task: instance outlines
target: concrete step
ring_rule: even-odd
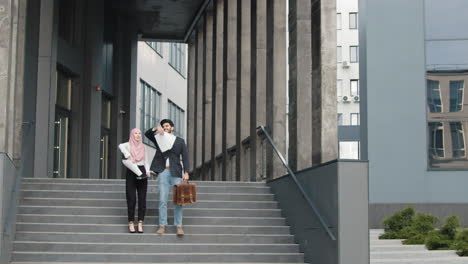
[[[103,243],[115,241],[123,243],[199,243],[240,244],[278,244],[294,243],[294,236],[287,234],[273,234],[269,235],[261,234],[192,234],[189,232],[182,238],[176,237],[174,226],[169,226],[164,235],[157,235],[153,233],[155,229],[149,230],[145,233],[141,234],[131,234],[126,231],[118,233],[110,233],[56,232],[52,229],[47,232],[26,232],[20,231],[16,233],[16,241],[72,242]]]
[[[92,215],[56,215],[48,214],[44,215],[38,214],[17,214],[17,222],[32,223],[77,223],[100,224],[120,224],[125,223],[128,221],[126,216],[122,215],[118,216]],[[252,226],[278,226],[285,225],[285,218],[279,217],[271,217],[267,218],[263,217],[189,217],[183,217],[183,225],[229,225]],[[158,217],[150,216],[145,218],[145,223],[158,223]],[[173,217],[168,217],[168,222],[173,224]]]
[[[21,201],[21,205],[28,206],[74,206],[103,207],[101,208],[110,207],[117,207],[126,206],[126,201],[124,198],[120,199],[107,199],[99,198],[101,199],[85,198],[25,198]],[[278,209],[278,203],[274,201],[232,201],[200,200],[198,198],[196,204],[185,205],[184,208],[202,208],[225,209]],[[147,208],[157,208],[159,204],[159,199],[149,199],[147,202]],[[169,201],[168,208],[173,208],[173,204]]]
[[[77,224],[62,224],[40,223],[26,223],[18,222],[16,226],[17,231],[42,232],[62,232],[85,233],[128,233],[128,224],[103,224],[97,225],[85,223]],[[221,225],[217,226],[213,225],[184,225],[184,229],[187,234],[243,234],[248,235],[253,234],[286,235],[290,235],[290,228],[287,226],[233,226]],[[156,231],[158,225],[154,223],[149,224],[145,223],[144,227],[145,233],[152,233]]]
[[[398,259],[392,259],[394,258],[386,259],[378,259],[376,260],[372,259],[370,260],[370,264],[464,264],[468,263],[468,259],[465,257],[466,258],[460,257],[443,257],[441,258],[420,258]]]
[[[116,184],[125,185],[125,179],[80,179],[72,178],[74,179],[52,178],[23,178],[21,183],[57,183],[61,184],[65,183],[74,184]],[[248,182],[226,181],[191,181],[189,182],[194,183],[198,186],[256,186],[263,187],[267,186],[265,182]],[[157,179],[153,178],[149,180],[149,185],[156,185]]]
[[[125,199],[125,191],[106,192],[104,191],[85,191],[83,190],[79,191],[73,190],[65,191],[57,190],[53,191],[47,190],[22,190],[22,197],[27,198],[71,198],[78,199],[82,198],[91,199]],[[267,201],[271,202],[274,201],[274,195],[266,193],[264,194],[229,193],[209,193],[197,192],[197,200],[233,201],[241,201],[258,202]],[[148,200],[155,200],[159,198],[159,192],[150,192],[146,194]]]
[[[102,264],[102,262],[54,262],[54,264]],[[48,264],[51,262],[35,262],[37,261],[31,262],[20,262],[16,261],[14,262],[9,262],[12,264]],[[147,262],[144,264],[174,264],[173,262],[167,263],[169,262],[157,262],[159,263],[153,262]],[[229,264],[252,264],[252,262],[232,262]],[[197,264],[212,264],[214,263],[204,262],[197,262]],[[293,264],[290,262],[283,262],[281,263],[274,263],[276,264]],[[119,262],[119,264],[135,264],[132,262],[133,263],[125,262]],[[261,264],[274,264],[270,262],[269,262],[264,262]]]
[[[185,262],[214,262],[218,263],[235,262],[271,262],[275,263],[284,262],[292,262],[303,263],[304,258],[302,253],[214,253],[180,253],[176,254],[172,253],[139,253],[129,252],[107,253],[70,252],[59,252],[49,251],[45,252],[23,251],[13,251],[12,258],[13,261],[49,261],[53,262],[60,261],[99,262]]]
[[[112,242],[98,243],[76,242],[47,242],[15,241],[13,251],[17,251],[58,252],[82,252],[93,253],[97,252],[110,253],[120,253],[125,252],[132,253],[171,253],[175,254],[186,253],[269,253],[299,253],[299,246],[296,244],[255,244],[251,245],[243,244],[219,244],[187,243],[183,244],[175,243],[156,243],[152,244],[140,243],[130,243]]]
[[[370,240],[370,245],[372,246],[389,245],[402,245],[402,240],[397,239],[394,239],[390,240]]]
[[[427,251],[426,247],[423,245],[376,245],[371,245],[370,248],[370,252],[384,252],[388,251],[392,252],[393,251],[401,251],[399,252],[406,251]]]
[[[104,207],[76,206],[31,206],[21,205],[18,210],[18,214],[43,214],[66,215],[118,215],[122,216],[127,214],[127,207],[121,204],[121,207]],[[281,209],[234,209],[212,208],[195,208],[189,207],[183,209],[184,216],[226,217],[281,217]],[[159,210],[154,207],[146,210],[146,216],[159,216]],[[173,209],[169,209],[168,214],[173,216]],[[152,203],[157,206],[158,203]]]
[[[145,234],[129,234],[128,230],[124,180],[60,179],[24,179],[20,205],[18,209],[15,239],[12,258],[13,263],[20,264],[61,263],[65,264],[94,263],[191,263],[304,263],[304,257],[294,240],[270,189],[265,183],[213,182],[197,182],[197,204],[184,206],[184,229],[187,234],[183,237],[176,237],[174,226],[168,226],[166,235],[158,235],[154,233],[157,229],[159,196],[156,180],[150,181],[147,198],[147,213],[145,219]],[[173,204],[168,203],[169,224],[173,223]]]
[[[73,183],[75,184],[67,183],[24,183],[22,187],[23,190],[57,190],[61,191],[70,190],[96,191],[115,192],[125,192],[125,185],[119,184],[93,184]],[[271,189],[266,186],[220,186],[202,185],[197,187],[197,192],[204,193],[242,193],[247,194],[251,193],[256,194],[271,194]],[[155,192],[158,188],[156,184],[152,184],[148,186],[148,192]]]
[[[370,255],[372,259],[390,259],[388,258],[397,259],[422,258],[432,259],[433,258],[457,257],[455,251],[449,250],[436,250],[432,251],[426,250],[428,251],[415,250],[417,251],[393,251],[375,252],[371,252]]]

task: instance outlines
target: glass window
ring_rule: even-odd
[[[343,124],[343,114],[342,113],[338,113],[338,119],[337,117],[338,125],[338,126],[342,126]]]
[[[341,30],[342,28],[342,20],[341,13],[337,13],[337,24],[336,26],[338,30]]]
[[[55,81],[57,82],[56,87],[56,104],[61,107],[68,110],[71,110],[71,105],[72,83],[73,81],[71,77],[65,73],[59,70],[56,73],[57,80]]]
[[[352,12],[350,13],[349,14],[349,28],[352,29],[357,29],[358,27],[358,17],[357,13],[353,12]]]
[[[161,42],[147,41],[145,42],[152,48],[161,56],[163,55],[162,52],[162,44]]]
[[[357,63],[359,61],[358,46],[350,46],[350,62],[355,63]]]
[[[170,119],[174,122],[174,128],[175,126],[174,134],[177,136],[184,138],[185,124],[184,126],[185,115],[184,110],[171,101],[169,99],[168,104],[168,115]]]
[[[360,122],[359,119],[359,113],[351,113],[350,118],[351,122],[351,126],[358,126]]]
[[[463,95],[464,81],[450,81],[450,112],[458,112],[462,110],[463,104]]]
[[[150,128],[155,126],[159,124],[160,120],[161,95],[156,89],[149,85],[141,79],[140,84],[140,91],[141,95],[140,106],[140,127],[143,132]],[[143,137],[145,143],[149,144],[149,140]]]
[[[359,96],[359,80],[350,80],[351,94],[351,96]]]
[[[424,6],[425,53],[426,73],[426,84],[427,104],[426,108],[427,122],[427,147],[428,167],[434,169],[468,169],[468,158],[466,154],[466,145],[465,131],[468,127],[468,111],[464,106],[465,84],[468,80],[468,36],[465,31],[468,24],[468,1],[460,0],[430,1],[426,0]]]
[[[463,126],[461,122],[451,122],[450,125],[452,144],[452,157],[455,158],[465,157],[465,146],[464,135]]]
[[[430,151],[433,157],[436,158],[444,157],[444,142],[443,138],[444,131],[442,123],[438,122],[434,122],[436,123],[429,123],[430,131]]]
[[[337,48],[337,62],[340,63],[342,62],[342,48],[343,47],[339,46]]]
[[[359,159],[360,155],[359,142],[357,141],[340,141],[339,144],[339,158],[342,159]]]
[[[186,44],[178,43],[171,43],[170,48],[170,57],[169,62],[171,66],[183,76],[185,76],[186,65]]]
[[[337,96],[339,97],[343,96],[343,88],[342,81],[343,80],[339,79],[337,81]]]
[[[442,112],[442,103],[440,94],[439,81],[429,80],[427,80],[427,97],[428,95],[427,101],[430,112],[434,113],[438,113]]]

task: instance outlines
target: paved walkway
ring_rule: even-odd
[[[424,245],[403,245],[401,240],[381,240],[377,237],[384,232],[383,229],[370,229],[370,264],[421,264],[425,263],[450,264],[459,264],[464,263],[468,264],[468,257],[460,257],[452,250],[444,250],[430,251],[426,249]]]

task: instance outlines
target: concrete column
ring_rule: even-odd
[[[311,148],[315,148],[312,144],[312,77],[312,66],[311,19],[311,0],[289,0],[290,17],[289,30],[290,56],[289,71],[290,73],[289,90],[289,163],[293,170],[301,170],[310,167],[312,163],[312,153]]]
[[[251,8],[251,0],[241,0],[241,31],[240,33],[241,37],[240,42],[242,43],[240,49],[240,61],[238,66],[240,69],[240,82],[238,82],[240,90],[240,95],[238,99],[238,106],[239,110],[238,117],[238,134],[239,142],[236,142],[239,148],[238,169],[241,182],[242,181],[248,181],[249,177],[248,173],[250,165],[246,156],[246,151],[242,146],[241,142],[250,135],[250,124],[251,90],[250,84],[251,80],[250,64],[251,56],[251,16],[250,12]]]
[[[217,0],[216,13],[216,66],[217,66],[215,74],[216,78],[216,89],[215,98],[216,102],[215,121],[216,126],[215,135],[215,151],[216,155],[222,153],[222,146],[221,142],[222,134],[222,115],[223,93],[223,44],[224,46],[223,40],[224,28],[223,24],[224,20],[224,15],[223,11],[224,7],[224,0]]]
[[[0,3],[0,19],[3,23],[0,23],[0,57],[3,58],[0,62],[0,132],[3,136],[0,140],[0,152],[4,152],[8,154],[9,158],[15,160],[15,165],[18,166],[20,157],[21,147],[21,134],[23,107],[23,89],[24,55],[25,21],[26,1],[10,0],[2,0]]]
[[[274,120],[271,126],[273,139],[278,147],[282,155],[286,157],[286,108],[287,102],[286,98],[287,90],[287,72],[286,29],[286,1],[282,0],[274,0],[273,41],[274,41],[273,50],[274,57],[273,70],[273,111],[272,111]],[[282,163],[276,154],[274,154],[273,163],[273,177],[276,178],[285,175],[287,171]]]
[[[102,93],[95,91],[95,86],[102,86],[103,82],[102,76],[103,60],[102,46],[103,46],[104,1],[90,1],[87,10],[88,15],[87,20],[86,48],[88,56],[86,56],[85,64],[88,70],[85,73],[85,80],[83,88],[89,91],[87,100],[88,104],[88,119],[89,124],[87,128],[84,132],[88,138],[86,144],[88,145],[86,153],[87,161],[87,175],[82,175],[82,177],[99,178],[100,174],[100,150],[101,128],[101,115]],[[135,87],[130,80],[129,87]],[[130,61],[130,66],[134,62]],[[130,102],[132,101],[130,93]],[[133,38],[130,34],[128,37]]]
[[[216,121],[216,112],[217,102],[216,98],[217,82],[217,38],[218,24],[217,18],[218,12],[217,1],[213,1],[212,20],[211,18],[212,26],[212,51],[211,58],[212,62],[210,71],[212,79],[211,82],[211,96],[212,100],[211,105],[211,158],[210,156],[211,162],[210,179],[215,180],[216,175],[218,171],[216,163],[216,128],[218,124]]]
[[[257,0],[252,0],[250,7],[250,21],[251,25],[250,48],[251,53],[250,60],[250,90],[251,94],[250,103],[250,147],[248,156],[250,161],[249,164],[250,169],[248,179],[250,181],[255,181],[257,172],[257,131],[256,133],[257,117],[256,107],[257,99]]]
[[[266,8],[267,4],[267,0],[257,0],[257,37],[256,41],[257,47],[256,54],[257,52],[256,75],[256,126],[266,125],[266,93],[267,85],[266,87],[267,65],[267,55],[266,51],[267,41],[266,29],[267,19],[267,12]],[[261,141],[257,139],[256,152],[256,181],[260,180],[263,176],[263,161],[261,157],[263,156],[263,147]]]
[[[320,20],[320,46],[321,52],[320,56],[321,96],[321,152],[321,164],[338,158],[338,141],[336,88],[336,0],[324,0],[320,2],[321,7]]]
[[[236,130],[237,126],[236,122],[237,110],[236,104],[237,96],[237,54],[238,50],[237,43],[237,1],[230,0],[232,1],[228,1],[228,18],[227,41],[227,79],[226,122],[226,146],[228,149],[236,145]],[[235,163],[236,159],[229,159],[230,165],[236,167]],[[227,180],[234,180],[234,174],[229,173],[230,178]]]
[[[203,144],[205,149],[204,154],[204,163],[209,162],[212,158],[212,149],[211,147],[213,142],[212,131],[212,108],[213,104],[212,95],[213,79],[212,77],[214,73],[212,65],[213,61],[213,19],[212,12],[209,12],[205,17],[205,45],[206,49],[205,60],[205,74],[204,97],[203,101],[204,113],[203,115],[204,119],[204,126],[203,131],[205,139]],[[208,172],[212,173],[211,165],[204,168],[204,179],[208,181]]]
[[[227,178],[227,164],[228,160],[227,143],[227,138],[226,134],[227,128],[227,93],[228,71],[228,16],[228,12],[229,2],[226,0],[224,0],[223,7],[223,41],[222,58],[221,60],[223,69],[222,84],[222,119],[222,142],[221,140],[222,148],[222,162],[221,169],[222,167],[221,177],[224,182]]]
[[[197,129],[195,133],[197,142],[196,155],[197,155],[195,164],[197,169],[202,166],[202,158],[204,149],[203,142],[203,133],[204,135],[203,126],[203,95],[204,85],[203,81],[204,79],[203,75],[204,63],[204,42],[203,21],[197,31],[198,46],[197,63],[197,81],[196,112],[196,127]]]
[[[40,10],[39,41],[39,49],[38,60],[36,112],[35,125],[36,125],[35,138],[35,144],[34,177],[51,177],[53,168],[53,150],[54,128],[55,113],[56,91],[56,71],[57,49],[57,17],[55,13],[57,3],[53,0],[42,0]]]
[[[216,102],[215,111],[215,126],[216,126],[214,139],[215,149],[215,154],[216,156],[223,153],[223,147],[222,143],[223,133],[223,84],[224,68],[223,59],[224,45],[225,45],[223,37],[224,37],[224,0],[216,0],[216,43],[216,70],[215,74],[216,80],[216,89],[215,98]],[[219,181],[222,175],[222,171],[215,171],[215,176]]]
[[[125,21],[128,19],[124,14],[120,14],[116,24],[115,40],[114,51],[114,69],[115,73],[113,77],[114,89],[114,94],[115,98],[111,106],[113,112],[118,114],[111,115],[113,119],[111,122],[115,124],[116,130],[111,140],[121,143],[128,139],[130,127],[129,117],[128,116],[130,112],[130,95],[131,91],[128,87],[130,86],[131,58],[131,40],[129,37],[131,31]],[[125,170],[121,164],[121,155],[115,155],[114,165],[117,164],[115,171],[115,175],[109,175],[118,178],[125,178]],[[121,110],[126,114],[120,114]]]
[[[194,129],[195,121],[195,64],[196,46],[194,37],[193,33],[188,43],[188,73],[187,106],[187,144],[189,155],[190,161],[192,165],[192,170],[196,169],[195,168],[195,164],[193,164],[194,160],[191,159],[195,156],[195,127]]]

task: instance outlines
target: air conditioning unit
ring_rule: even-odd
[[[343,96],[342,98],[343,102],[348,102],[348,97],[347,96]]]
[[[343,61],[342,64],[342,68],[349,68],[349,64],[348,61]]]
[[[354,96],[354,100],[355,102],[359,102],[360,99],[359,96]]]

